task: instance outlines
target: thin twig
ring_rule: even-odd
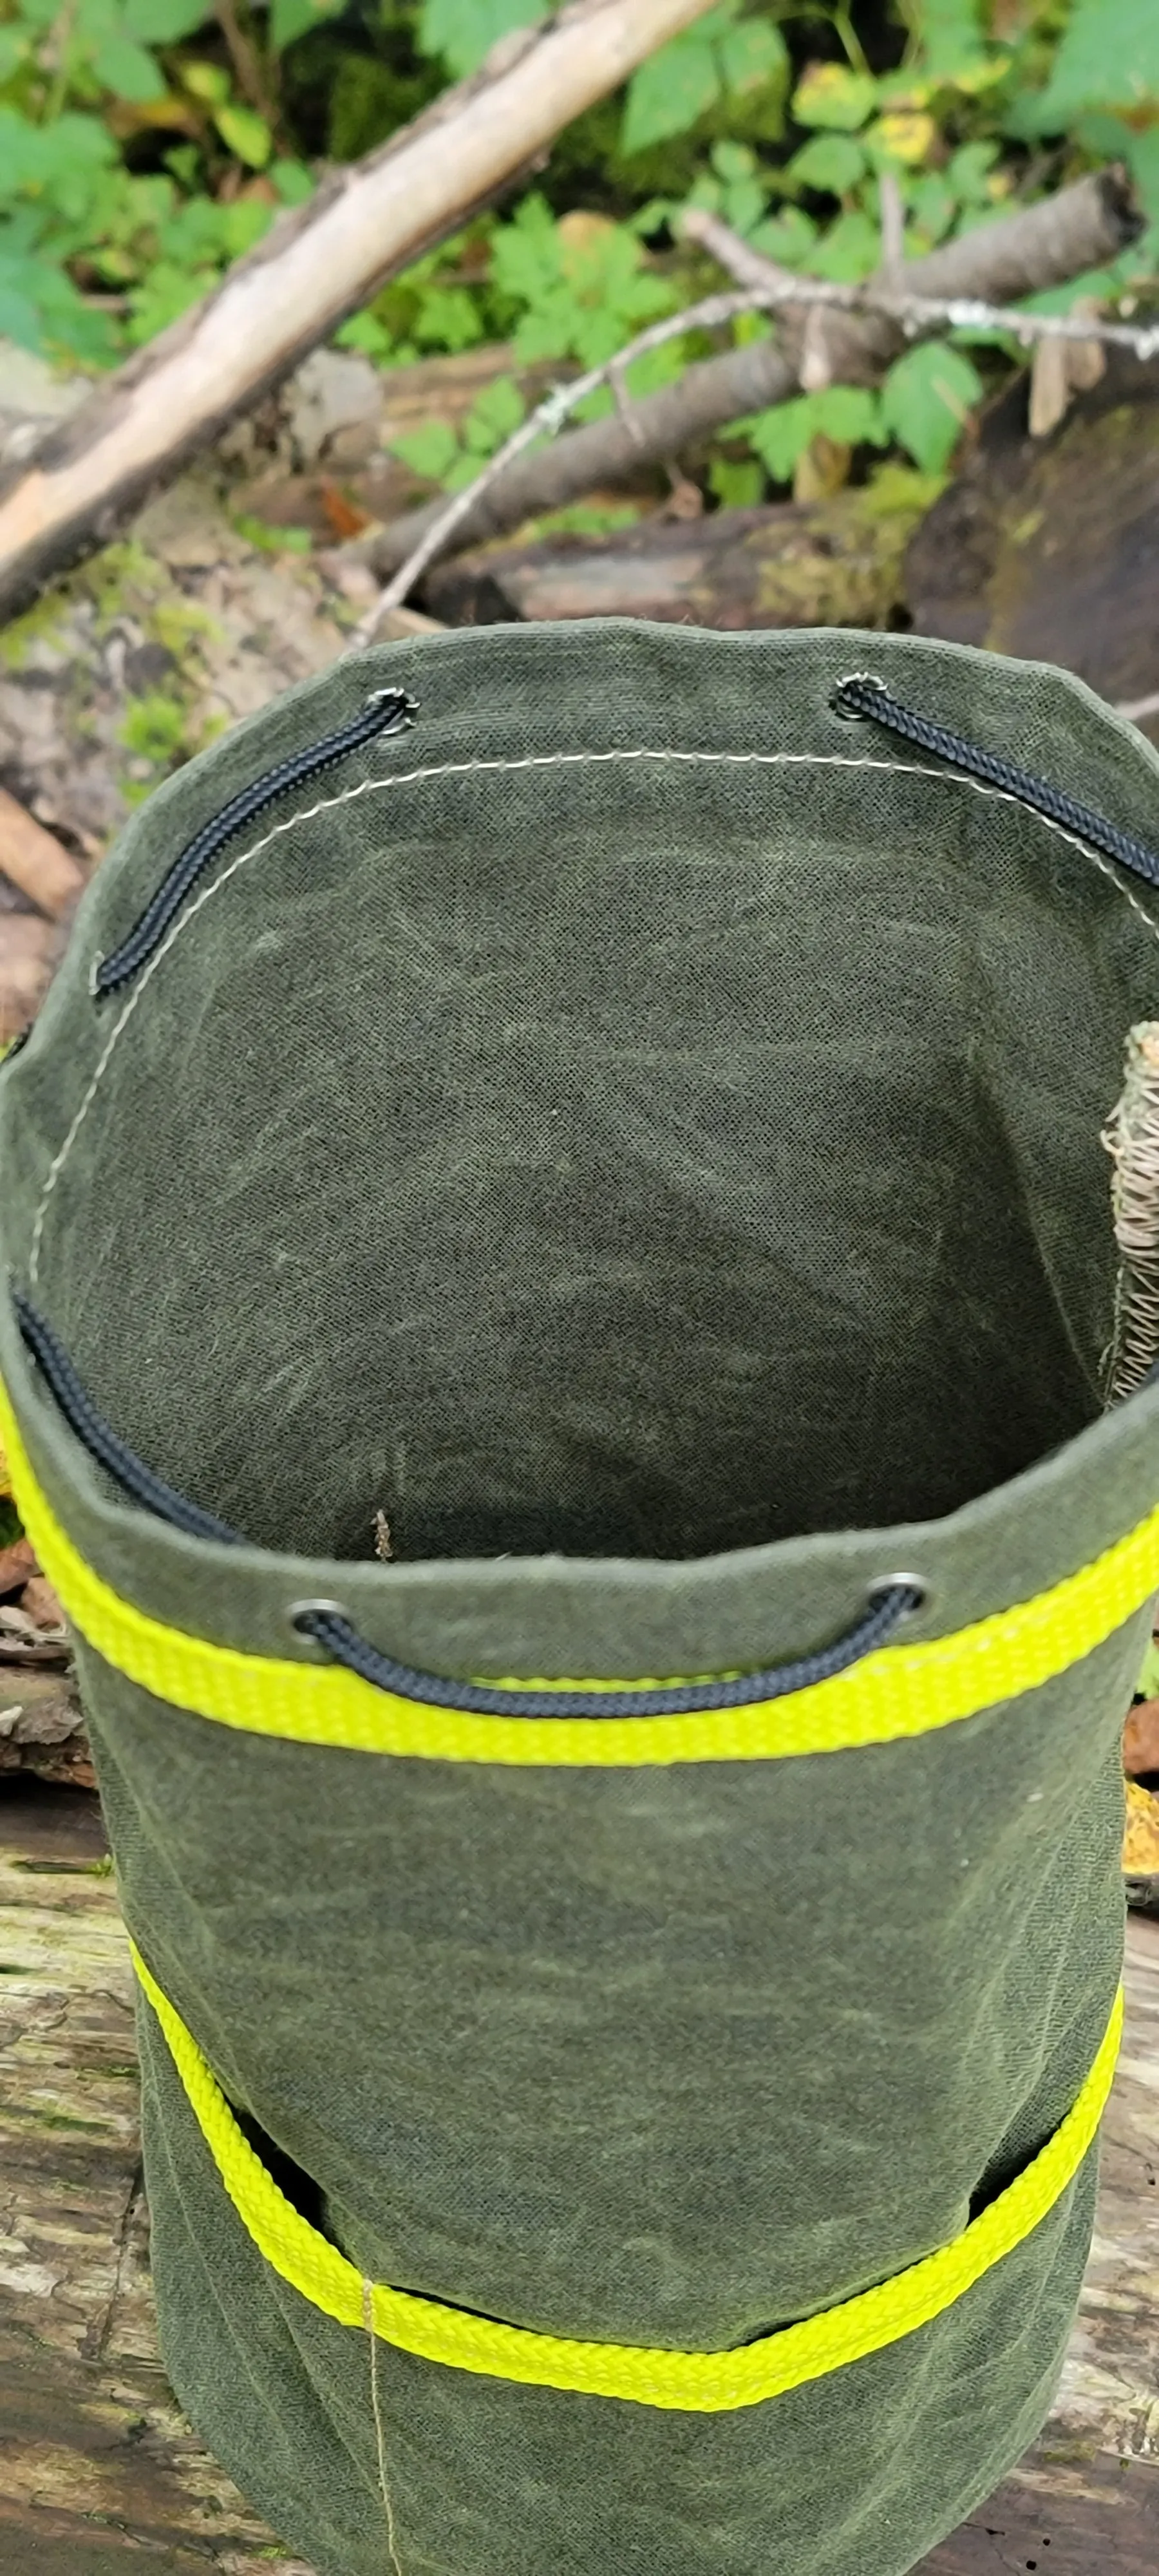
[[[894,293],[879,285],[848,286],[787,275],[768,285],[718,293],[650,326],[608,360],[565,385],[555,387],[487,463],[474,481],[453,496],[354,630],[351,649],[369,644],[385,616],[404,600],[456,528],[510,463],[540,436],[554,436],[577,407],[653,349],[693,331],[717,331],[749,311],[772,313],[797,305],[887,316],[911,339],[942,328],[996,331],[1013,335],[1024,347],[1051,338],[1089,343],[1092,339],[1130,349],[1144,362],[1159,354],[1159,325],[1144,328],[1065,315],[1048,315],[992,305],[971,297],[936,298]]]

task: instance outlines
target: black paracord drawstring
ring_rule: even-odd
[[[329,735],[275,765],[239,793],[202,826],[177,857],[126,939],[108,957],[98,960],[91,978],[93,994],[103,997],[124,985],[148,962],[192,890],[223,846],[279,796],[298,787],[367,742],[402,732],[413,722],[418,702],[401,689],[386,688],[373,692],[358,715]]]
[[[616,1691],[586,1689],[543,1691],[499,1688],[438,1676],[403,1665],[371,1645],[337,1608],[304,1604],[292,1618],[295,1628],[325,1648],[337,1662],[376,1687],[427,1705],[486,1715],[561,1718],[645,1717],[741,1707],[785,1696],[836,1676],[882,1644],[906,1613],[920,1606],[925,1594],[918,1580],[898,1575],[873,1588],[868,1609],[854,1627],[829,1646],[786,1665],[718,1681]],[[135,1501],[189,1536],[240,1545],[240,1534],[176,1492],[135,1454],[97,1413],[60,1341],[22,1293],[13,1290],[13,1304],[23,1340],[37,1362],[67,1424],[88,1451]]]
[[[1012,796],[1047,819],[1061,825],[1153,886],[1159,886],[1159,853],[1099,813],[1000,754],[994,754],[896,700],[875,676],[857,673],[838,682],[830,701],[835,712],[846,717],[871,719],[919,747]]]

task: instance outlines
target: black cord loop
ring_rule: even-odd
[[[785,1665],[719,1680],[617,1690],[543,1690],[495,1687],[435,1675],[401,1664],[370,1644],[337,1608],[306,1604],[293,1615],[293,1625],[345,1667],[375,1687],[423,1704],[464,1712],[512,1717],[587,1718],[644,1717],[742,1707],[781,1697],[835,1677],[884,1644],[901,1619],[919,1607],[925,1592],[917,1577],[889,1577],[873,1588],[867,1609],[853,1627],[828,1646]],[[70,1430],[131,1498],[184,1534],[236,1546],[243,1543],[237,1532],[175,1491],[115,1434],[94,1407],[59,1339],[22,1292],[13,1290],[13,1304],[22,1338],[38,1365]]]
[[[177,914],[222,847],[280,796],[304,784],[352,751],[375,739],[388,737],[411,727],[419,703],[402,689],[384,688],[370,694],[359,714],[323,739],[275,765],[238,793],[196,833],[175,860],[129,934],[108,957],[98,959],[90,979],[94,996],[103,997],[130,982],[156,951]]]
[[[1047,820],[1059,824],[1154,887],[1159,887],[1159,853],[1091,808],[1005,757],[988,751],[946,727],[897,701],[877,678],[868,674],[853,674],[836,684],[830,702],[834,712],[844,717],[870,719],[958,769],[1016,798]]]

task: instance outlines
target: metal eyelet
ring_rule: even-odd
[[[290,1604],[286,1615],[290,1625],[299,1633],[308,1634],[303,1622],[310,1616],[323,1614],[348,1619],[349,1615],[343,1604],[331,1599],[319,1598],[306,1598]]]
[[[929,1586],[924,1578],[911,1570],[890,1573],[873,1579],[867,1587],[868,1597],[872,1604],[884,1594],[904,1586],[918,1596],[899,1613],[900,1620],[912,1618],[929,1605]]]

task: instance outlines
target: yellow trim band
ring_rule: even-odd
[[[366,2324],[366,2289],[375,2332],[386,2341],[429,2361],[504,2380],[683,2411],[724,2412],[761,2403],[884,2348],[935,2319],[1032,2233],[1071,2183],[1094,2140],[1112,2082],[1122,2031],[1123,1997],[1120,1989],[1096,2060],[1072,2109],[1032,2164],[955,2241],[890,2279],[818,2315],[732,2350],[686,2352],[564,2339],[491,2321],[381,2284],[366,2285],[355,2266],[306,2222],[283,2196],[245,2138],[194,2039],[134,1948],[134,1968],[167,2042],[188,2101],[234,2208],[261,2255],[294,2290],[339,2323],[358,2328]]]
[[[621,1718],[505,1718],[438,1708],[383,1691],[345,1670],[248,1654],[170,1627],[121,1598],[82,1558],[36,1484],[10,1401],[0,1384],[0,1432],[7,1446],[18,1508],[42,1564],[77,1629],[110,1665],[165,1702],[243,1731],[370,1753],[508,1765],[618,1767],[811,1755],[920,1736],[1029,1691],[1083,1659],[1147,1601],[1159,1584],[1159,1507],[1094,1561],[1037,1596],[938,1640],[879,1649],[842,1674],[775,1700],[685,1715]],[[505,1677],[508,1688],[618,1690],[666,1686],[652,1681],[515,1681]]]

